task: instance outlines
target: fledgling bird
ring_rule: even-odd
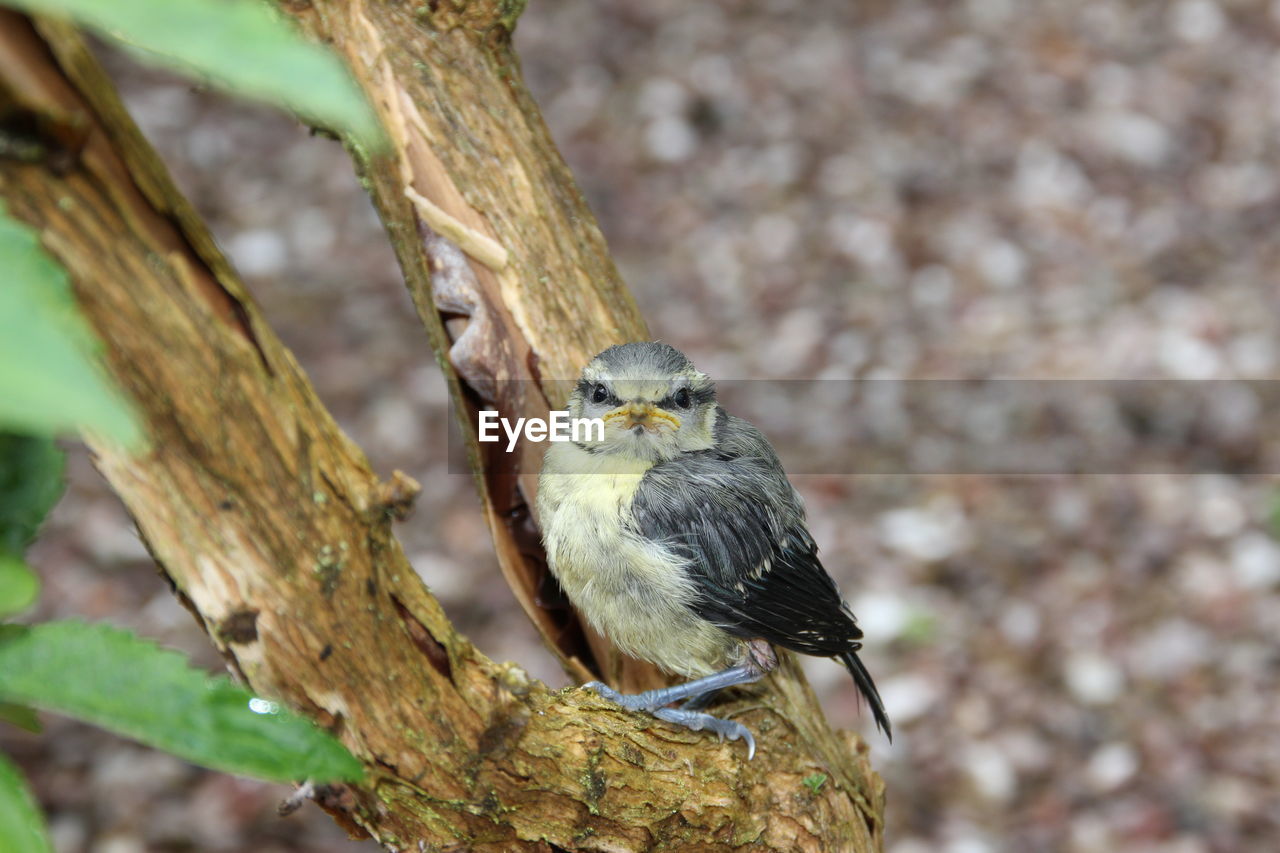
[[[810,655],[840,658],[868,702],[878,726],[891,738],[891,727],[874,682],[857,655],[863,634],[817,555],[817,547],[806,526],[801,499],[790,484],[770,443],[752,424],[727,413],[717,404],[713,382],[674,347],[648,342],[613,346],[588,363],[567,405],[573,418],[601,418],[605,425],[603,440],[551,444],[540,475],[537,501],[549,566],[576,609],[623,652],[694,681],[628,696],[595,681],[586,685],[623,707],[747,744],[749,758],[755,754],[754,738],[744,725],[700,711],[719,689],[757,681],[778,665],[772,645]]]

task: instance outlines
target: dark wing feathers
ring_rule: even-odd
[[[833,581],[817,558],[817,547],[805,524],[802,506],[767,440],[750,424],[721,412],[717,426],[717,449],[690,453],[653,467],[644,475],[633,502],[634,521],[645,538],[663,542],[687,561],[687,568],[702,594],[691,606],[697,614],[732,634],[746,639],[757,638],[808,655],[840,658],[869,703],[878,726],[891,738],[891,728],[875,684],[857,655],[862,635]]]
[[[733,441],[719,441],[720,449],[691,453],[653,467],[644,477],[632,506],[636,522],[645,537],[665,542],[687,561],[688,568],[704,596],[692,606],[704,618],[740,637],[761,637],[780,646],[811,655],[832,656],[858,649],[862,634],[842,602],[837,587],[818,560],[816,546],[805,525],[802,507],[771,449],[760,434],[746,422],[726,417]],[[757,452],[753,455],[736,455],[723,448]],[[752,447],[752,437],[762,446]]]

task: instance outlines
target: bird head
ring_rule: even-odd
[[[603,441],[586,442],[594,452],[615,454],[656,463],[689,451],[708,449],[714,445],[714,427],[717,410],[714,383],[675,348],[655,341],[616,345],[600,353],[585,367],[569,401],[569,410],[574,418],[600,418],[605,424]]]

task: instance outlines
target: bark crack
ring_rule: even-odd
[[[417,619],[398,597],[393,595],[391,599],[402,624],[414,645],[423,655],[434,669],[448,680],[453,682],[453,667],[446,646],[435,638],[422,622]]]

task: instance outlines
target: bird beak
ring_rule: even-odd
[[[607,424],[618,420],[623,430],[630,430],[636,427],[640,427],[649,432],[657,432],[665,423],[673,428],[678,429],[680,425],[680,420],[650,403],[634,402],[625,404],[604,415],[603,419]]]

